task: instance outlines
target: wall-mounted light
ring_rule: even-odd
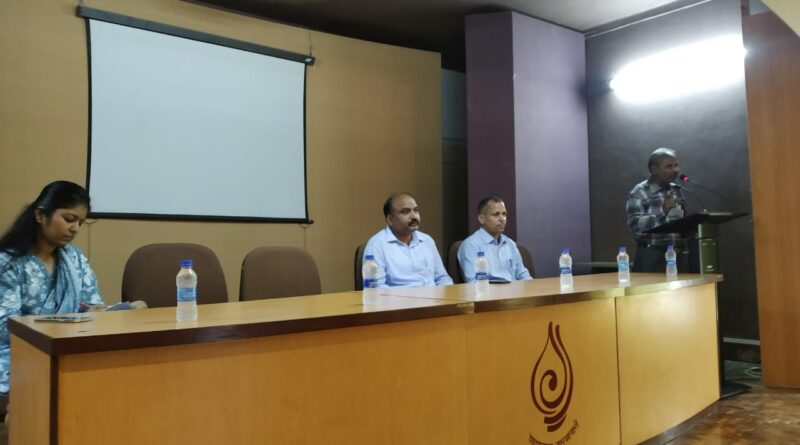
[[[623,67],[610,82],[610,86],[623,101],[643,103],[669,99],[718,88],[742,80],[744,73],[743,59],[746,52],[742,44],[741,35],[731,35],[711,39],[675,48],[636,60]]]

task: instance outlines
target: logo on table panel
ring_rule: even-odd
[[[579,426],[578,421],[573,419],[569,427],[565,426],[573,393],[574,379],[572,364],[561,336],[560,326],[549,322],[547,339],[533,369],[530,382],[530,392],[533,403],[549,436],[553,434],[554,438],[547,437],[551,442],[535,438],[533,434],[529,434],[529,444],[534,445],[540,445],[563,444],[569,441],[575,433]]]

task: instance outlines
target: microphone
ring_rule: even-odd
[[[734,207],[732,204],[732,201],[725,196],[708,187],[705,186],[695,181],[690,179],[688,175],[682,174],[679,177],[680,181],[691,184],[709,192],[724,201],[726,206],[728,207],[728,210],[733,211]],[[697,194],[692,192],[685,187],[683,189],[688,191],[697,197]],[[697,200],[700,200],[699,195]]]
[[[670,188],[676,190],[681,190],[687,192],[693,196],[699,203],[704,213],[707,210],[703,200],[699,195],[692,190],[686,187],[681,185],[674,182],[670,182],[669,185]],[[683,176],[679,178],[683,181]],[[681,175],[684,176],[686,175]],[[688,176],[687,179],[688,181]]]

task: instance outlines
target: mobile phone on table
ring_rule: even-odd
[[[40,322],[46,322],[69,323],[78,323],[91,321],[92,317],[85,315],[74,315],[56,314],[51,315],[41,316],[34,319],[35,321]]]
[[[93,308],[98,308],[102,311],[111,311],[128,310],[134,308],[130,302],[125,301],[123,302],[117,303],[110,306],[107,306],[103,304],[91,304],[83,302],[80,303],[78,313],[92,312]]]

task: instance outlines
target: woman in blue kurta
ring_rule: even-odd
[[[19,215],[11,227],[0,239],[0,404],[0,408],[4,413],[9,389],[9,368],[10,352],[7,320],[9,316],[78,312],[80,303],[103,304],[102,298],[98,291],[96,277],[83,253],[69,243],[77,234],[89,211],[90,201],[87,191],[82,187],[69,181],[56,181],[46,186],[34,202]]]

